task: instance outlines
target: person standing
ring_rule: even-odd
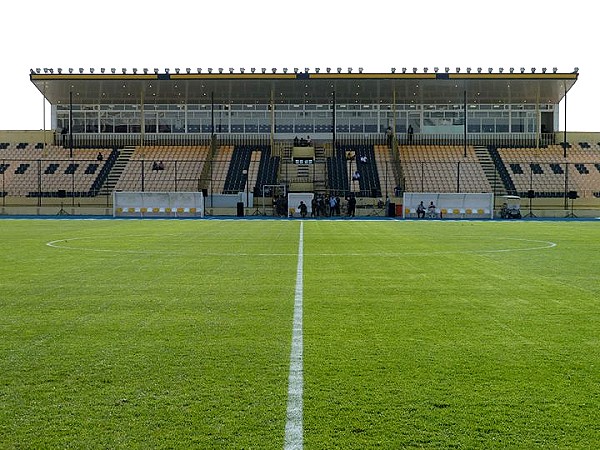
[[[332,194],[330,197],[329,201],[330,211],[330,217],[334,216],[336,208],[336,197]]]
[[[348,216],[351,217],[355,217],[356,203],[356,198],[354,195],[350,195],[350,197],[348,199]]]
[[[300,201],[300,203],[298,207],[302,218],[305,218],[307,214],[307,205],[303,202],[305,201]]]
[[[391,126],[388,126],[387,130],[386,131],[386,137],[387,145],[389,149],[392,149],[393,139],[393,131]]]

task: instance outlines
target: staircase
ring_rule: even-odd
[[[108,192],[113,192],[120,178],[132,155],[134,153],[135,147],[126,147],[118,151],[119,155],[109,175],[105,184],[104,188]]]
[[[315,167],[313,183],[314,187],[314,191],[318,193],[322,193],[326,192],[326,169],[327,165],[326,162],[327,160],[325,150],[323,146],[315,146]]]
[[[507,193],[499,175],[496,170],[495,166],[486,146],[475,146],[474,150],[495,196],[507,195]]]

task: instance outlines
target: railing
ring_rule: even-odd
[[[72,134],[72,144],[73,148],[94,147],[111,147],[118,148],[142,145],[210,145],[212,135],[208,133],[111,133],[97,134],[76,133]],[[467,138],[467,145],[479,145],[483,146],[492,145],[500,147],[541,147],[560,142],[554,133],[468,133]],[[397,133],[396,138],[398,145],[464,145],[464,135],[449,133],[445,134]],[[271,134],[264,133],[254,134],[215,134],[216,141],[221,145],[271,145]],[[385,134],[379,133],[336,133],[335,138],[335,144],[354,145],[385,145],[387,141]],[[318,134],[312,137],[313,145],[322,145],[331,144],[334,140],[333,134]],[[71,138],[70,134],[55,134],[55,144],[67,147],[71,146]],[[290,145],[293,143],[293,136],[274,134],[274,141]]]

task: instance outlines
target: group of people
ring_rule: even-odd
[[[311,147],[312,145],[312,141],[309,135],[307,138],[300,138],[300,139],[296,136],[294,139],[293,143],[294,147]]]
[[[152,169],[153,171],[157,171],[164,170],[165,167],[163,161],[157,161],[159,162],[154,161],[153,164]]]
[[[318,195],[311,200],[311,217],[319,217],[321,216],[326,217],[341,216],[341,200],[339,196],[332,195],[328,197],[322,195]],[[346,198],[347,204],[347,217],[355,217],[357,199],[352,193],[351,195]],[[298,208],[301,217],[304,218],[308,215],[308,206],[301,200]]]
[[[433,217],[437,217],[436,207],[433,201],[431,201],[429,205],[426,209],[422,200],[417,207],[416,210],[417,214],[417,218],[425,218],[427,213],[427,216],[433,218]]]
[[[394,132],[391,126],[387,126],[389,127],[386,130],[386,140],[388,148],[392,149],[394,137]],[[414,131],[413,127],[409,123],[409,125],[406,131],[406,143],[409,145],[413,144],[412,143]]]

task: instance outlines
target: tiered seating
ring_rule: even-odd
[[[216,154],[211,163],[212,165],[211,170],[212,188],[213,192],[223,192],[227,175],[233,152],[233,146],[222,146],[217,149]]]
[[[332,193],[344,194],[350,191],[346,155],[343,149],[338,148],[332,157],[327,157],[327,170],[329,190]]]
[[[3,158],[4,195],[39,197],[57,197],[68,196],[83,197],[96,195],[116,157],[116,151],[109,149],[75,149],[71,151],[60,146],[37,144],[20,143],[13,146],[4,146],[0,151],[0,157]],[[100,161],[98,154],[103,155]]]
[[[271,149],[267,147],[261,152],[260,165],[254,189],[255,196],[262,196],[262,186],[267,185],[272,185],[277,184],[277,176],[279,168],[280,156],[271,156]]]
[[[356,159],[356,169],[360,175],[360,192],[362,196],[379,197],[381,196],[381,186],[379,178],[378,169],[376,163],[374,150],[372,145],[367,146],[360,146],[355,149]]]
[[[490,192],[492,189],[472,146],[467,146],[466,158],[464,146],[414,145],[400,147],[400,157],[405,178],[405,191],[410,192],[467,192],[475,193],[482,192]]]
[[[508,173],[514,186],[517,195],[526,196],[529,190],[533,190],[536,197],[564,197],[565,191],[576,190],[580,197],[597,196],[596,193],[600,193],[600,170],[593,164],[600,159],[600,147],[596,144],[584,143],[568,146],[566,159],[564,147],[560,144],[554,145],[543,148],[498,148],[498,153],[503,163],[508,169]]]
[[[209,146],[138,146],[132,155],[115,188],[124,191],[148,191],[165,192],[170,191],[187,192],[194,192],[199,190],[199,179],[204,165],[208,157],[209,151]]]
[[[382,191],[390,194],[395,192],[395,188],[399,184],[395,177],[392,158],[391,151],[387,145],[376,145],[374,148],[375,159],[377,167],[377,170],[381,177],[379,177]]]
[[[233,151],[232,157],[225,182],[223,193],[228,194],[233,194],[244,191],[246,187],[246,183],[249,175],[248,173],[244,174],[243,172],[249,169],[253,148],[250,146],[236,146]]]

